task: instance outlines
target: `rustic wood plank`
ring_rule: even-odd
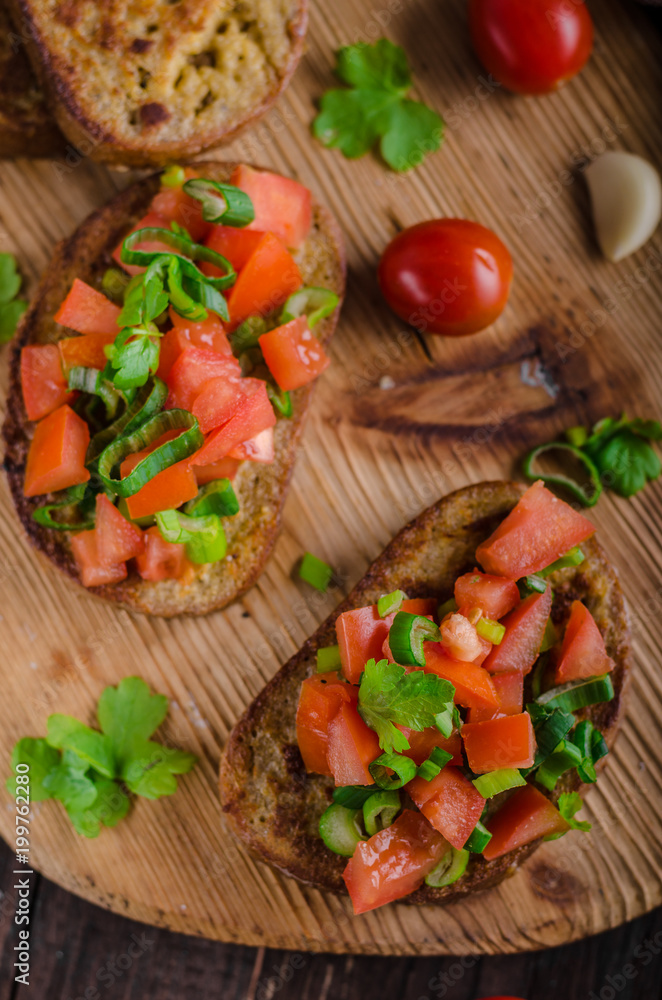
[[[154,621],[103,605],[63,580],[19,536],[4,484],[0,496],[1,597],[0,666],[4,696],[0,709],[0,755],[22,734],[43,732],[48,713],[61,710],[90,721],[100,691],[129,673],[138,673],[173,701],[164,736],[200,756],[201,763],[172,801],[137,803],[129,820],[92,843],[76,838],[56,803],[35,808],[32,857],[50,878],[86,898],[149,923],[228,941],[330,952],[461,954],[531,949],[583,937],[644,913],[662,901],[662,754],[655,734],[662,707],[659,634],[662,489],[657,485],[629,503],[608,496],[594,513],[601,537],[619,569],[635,618],[636,667],[629,710],[612,762],[586,805],[594,833],[546,845],[520,875],[491,894],[442,911],[395,907],[354,920],[346,902],[307,889],[257,864],[228,837],[215,789],[219,756],[233,722],[265,681],[319,623],[403,523],[446,491],[472,481],[509,475],[522,452],[570,424],[625,408],[641,416],[658,416],[662,365],[659,325],[662,242],[659,235],[640,253],[616,267],[600,259],[593,237],[580,163],[603,147],[629,149],[660,160],[662,131],[658,115],[662,46],[642,13],[613,0],[595,6],[598,40],[595,57],[581,78],[545,101],[519,100],[497,91],[483,102],[474,95],[481,71],[470,50],[462,0],[433,5],[410,0],[387,28],[412,56],[419,95],[446,113],[449,123],[446,147],[406,179],[388,174],[372,156],[352,164],[314,144],[307,132],[316,99],[332,82],[332,48],[368,30],[371,5],[340,0],[333,9],[313,6],[308,53],[291,88],[264,123],[227,152],[296,175],[336,212],[348,236],[351,293],[332,352],[334,364],[321,382],[297,466],[280,541],[259,583],[239,604],[203,620]],[[381,302],[374,267],[386,242],[399,227],[439,214],[476,217],[502,234],[515,255],[516,280],[509,310],[490,332],[466,340],[421,339],[404,330]],[[53,243],[130,178],[83,161],[64,174],[45,162],[0,164],[0,227],[3,249],[14,250],[31,280],[46,265]],[[306,548],[334,563],[340,584],[321,598],[291,576],[292,566]],[[0,832],[10,838],[13,814],[1,809]],[[180,958],[167,954],[163,960],[175,976]],[[574,162],[572,182],[558,183],[560,174]],[[314,989],[331,990],[323,972]]]

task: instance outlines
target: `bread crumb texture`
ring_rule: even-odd
[[[0,1],[0,91],[2,98],[0,109],[0,128],[19,132],[26,129],[32,131],[46,126],[49,118],[43,94],[33,74],[26,55],[24,41],[18,32],[14,30],[5,6]]]
[[[294,43],[293,26],[301,8],[299,0],[106,0],[102,4],[86,0],[46,0],[32,5],[32,14],[44,46],[50,53],[51,65],[70,101],[77,105],[81,115],[115,140],[132,146],[143,140],[153,145],[184,141],[192,135],[228,132],[275,91],[288,70]]]

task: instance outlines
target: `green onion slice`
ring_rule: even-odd
[[[521,769],[522,775],[527,775],[533,771],[548,757],[553,753],[556,747],[567,735],[575,724],[575,716],[559,708],[551,708],[535,702],[526,705],[533,723],[537,747],[533,767]]]
[[[287,418],[291,417],[293,412],[293,407],[290,392],[286,390],[281,390],[267,382],[267,393],[270,401],[277,415]]]
[[[339,297],[329,289],[314,287],[304,287],[289,297],[285,303],[279,318],[280,324],[284,324],[304,314],[308,317],[308,324],[311,329],[323,319],[331,315],[338,305]]]
[[[428,758],[417,768],[417,776],[424,778],[424,780],[429,781],[436,777],[451,759],[452,760],[453,755],[439,747],[435,747]]]
[[[165,541],[173,543],[185,543],[188,557],[196,564],[214,563],[224,558],[227,548],[225,533],[219,517],[214,514],[192,517],[175,510],[166,510],[155,515],[158,528]]]
[[[168,392],[168,386],[160,379],[155,377],[138,390],[131,403],[127,407],[122,415],[109,426],[98,433],[93,437],[88,448],[86,459],[88,465],[96,459],[107,446],[120,436],[130,435],[147,421],[151,417],[160,411],[165,403]]]
[[[267,324],[264,318],[260,316],[253,316],[242,322],[230,336],[230,341],[235,357],[239,357],[245,352],[259,347],[259,337],[267,332]]]
[[[579,546],[575,546],[562,556],[546,567],[538,572],[538,576],[545,578],[554,572],[561,569],[569,567],[574,567],[584,562],[585,558],[584,554]]]
[[[56,530],[69,531],[89,530],[95,527],[95,494],[91,491],[87,483],[75,486],[66,491],[57,502],[44,505],[34,510],[32,516],[34,521],[44,527]],[[73,515],[78,515],[65,522],[52,517],[54,512],[68,510]]]
[[[106,488],[121,497],[132,496],[161,471],[191,455],[204,444],[204,437],[193,414],[181,409],[170,409],[156,414],[148,419],[136,430],[130,433],[125,433],[105,448],[98,459],[97,474]],[[113,471],[129,455],[144,449],[168,431],[178,429],[183,432],[177,437],[164,443],[140,461],[128,476],[122,479],[114,478]]]
[[[335,853],[347,857],[351,857],[358,843],[365,839],[358,823],[360,810],[347,808],[334,802],[322,815],[319,822],[319,833],[326,846]]]
[[[317,673],[324,673],[337,670],[341,666],[341,662],[339,644],[326,647],[321,647],[317,649],[316,655]]]
[[[184,512],[189,515],[216,515],[220,517],[226,517],[233,516],[239,512],[240,506],[231,482],[227,477],[214,481],[203,486],[196,497],[186,503],[184,507]]]
[[[101,283],[102,290],[109,298],[122,302],[130,280],[126,272],[121,271],[117,268],[109,268],[104,273]]]
[[[527,784],[525,780],[517,769],[509,768],[505,768],[484,774],[473,780],[473,784],[479,792],[485,799],[489,799],[502,792],[515,787]]]
[[[219,291],[231,286],[236,281],[236,273],[228,260],[217,252],[203,245],[194,243],[187,237],[164,228],[148,227],[130,233],[124,240],[120,256],[123,263],[146,267],[152,264],[159,258],[165,258],[166,264],[173,255],[162,251],[146,251],[133,248],[144,242],[159,242],[171,247],[175,255],[179,258],[182,273],[208,284]],[[195,260],[214,265],[225,273],[220,277],[212,278],[206,276],[194,265]]]
[[[586,783],[594,783],[597,779],[595,764],[608,753],[608,747],[601,732],[595,728],[590,720],[584,720],[578,724],[572,734],[572,742],[579,750],[583,758],[577,769],[580,779]]]
[[[407,595],[401,590],[395,590],[394,592],[384,595],[379,598],[377,603],[378,613],[381,618],[385,618],[389,615],[399,611],[403,601],[407,600]]]
[[[408,612],[398,611],[389,632],[388,640],[394,660],[400,665],[425,666],[425,657],[423,647],[424,641],[441,641],[441,632],[437,625],[424,616],[415,615]]]
[[[614,689],[609,673],[601,676],[572,682],[553,688],[546,692],[537,699],[537,703],[546,707],[561,709],[564,712],[572,713],[582,708],[612,700],[614,696]]]
[[[470,856],[469,850],[463,849],[458,849],[451,847],[436,866],[428,875],[425,880],[425,884],[434,888],[438,888],[453,884],[465,873]]]
[[[482,854],[485,848],[493,836],[480,820],[476,825],[469,838],[463,848],[470,853]]]
[[[565,437],[570,444],[577,448],[582,448],[584,444],[588,441],[589,435],[587,428],[584,426],[580,425],[567,429],[565,432]]]
[[[459,611],[458,610],[458,605],[453,596],[438,606],[438,617],[441,622],[446,615]]]
[[[112,419],[115,415],[119,405],[123,398],[123,394],[108,380],[104,378],[103,372],[97,369],[79,366],[73,366],[68,373],[68,388],[72,390],[78,390],[89,394],[98,396],[103,402],[106,408],[107,419]]]
[[[353,785],[351,786],[341,786],[334,789],[333,794],[333,802],[350,809],[357,810],[362,809],[363,805],[375,792],[374,785],[364,786]]]
[[[400,811],[401,805],[399,791],[379,791],[370,796],[363,804],[363,820],[367,835],[372,836],[391,825]]]
[[[391,790],[401,788],[416,776],[416,764],[410,758],[398,753],[384,753],[369,765],[369,770],[377,785],[382,789]],[[389,775],[389,770],[395,773]]]
[[[554,752],[540,765],[535,773],[535,781],[552,792],[562,774],[581,765],[582,761],[582,754],[578,747],[572,742],[564,740],[556,747]]]
[[[562,487],[583,505],[589,507],[596,504],[602,491],[602,485],[599,472],[593,461],[579,448],[569,443],[555,441],[534,448],[525,458],[523,462],[523,473],[531,480],[541,479],[544,483]],[[562,474],[546,474],[534,469],[535,462],[540,455],[555,451],[559,451],[572,454],[588,472],[592,493],[588,496],[581,483],[570,477]]]
[[[309,552],[306,552],[303,557],[299,569],[299,575],[301,579],[308,583],[320,592],[326,592],[327,589],[333,575],[333,570],[331,566]]]
[[[185,171],[181,166],[171,165],[162,172],[160,180],[162,187],[175,188],[181,187],[185,181]]]
[[[217,224],[242,228],[254,221],[256,215],[250,196],[236,186],[202,178],[196,178],[186,181],[183,185],[184,192],[200,202],[202,206],[202,216],[205,221]]]
[[[498,622],[485,617],[481,617],[476,625],[478,635],[495,645],[499,645],[502,641],[506,631],[505,626]]]

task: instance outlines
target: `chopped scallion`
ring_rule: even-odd
[[[465,851],[472,853],[482,854],[485,848],[493,836],[490,831],[479,821],[476,825],[469,838],[464,846]]]
[[[467,867],[470,855],[467,849],[458,849],[451,847],[436,866],[425,879],[425,884],[434,888],[438,888],[453,884],[463,875]]]
[[[558,570],[569,567],[574,567],[581,564],[585,559],[583,552],[579,546],[575,546],[562,556],[546,567],[538,572],[539,576],[544,578]]]
[[[444,617],[449,614],[454,613],[459,609],[454,597],[452,597],[438,606],[438,615],[439,621],[442,621]]]
[[[440,641],[441,633],[438,626],[426,617],[405,612],[398,611],[389,632],[388,641],[394,660],[401,665],[425,666],[425,658],[423,646],[424,641]]]
[[[498,622],[488,618],[481,617],[476,625],[476,630],[479,636],[490,642],[494,645],[499,645],[502,641],[506,631],[505,626]]]
[[[326,592],[333,575],[333,570],[331,566],[309,552],[306,552],[303,557],[299,569],[299,575],[301,579],[308,583],[320,592]]]
[[[569,713],[574,712],[582,708],[612,700],[614,696],[614,690],[610,675],[605,675],[571,682],[551,689],[537,699],[538,704],[551,708],[557,708]]]
[[[402,590],[396,590],[391,593],[383,595],[379,598],[377,603],[378,613],[381,618],[385,618],[389,615],[399,611],[402,604],[408,597]]]
[[[525,780],[517,769],[506,768],[484,774],[473,780],[473,784],[479,792],[485,799],[489,799],[502,792],[512,788],[526,784]]]
[[[338,644],[327,647],[322,647],[318,648],[316,655],[317,673],[324,673],[337,670],[341,665],[340,652]]]
[[[416,764],[410,758],[398,753],[384,753],[369,765],[369,770],[379,788],[387,790],[400,789],[416,776]],[[389,771],[395,772],[389,775]]]
[[[399,812],[401,807],[399,791],[379,791],[370,796],[363,804],[363,820],[367,835],[372,836],[391,825]]]

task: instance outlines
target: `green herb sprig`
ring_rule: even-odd
[[[336,74],[350,89],[332,89],[326,92],[320,102],[320,112],[313,122],[313,134],[327,147],[339,148],[345,157],[352,159],[363,156],[377,144],[384,161],[395,171],[405,171],[420,165],[426,154],[440,149],[445,124],[438,114],[424,104],[407,98],[413,82],[405,50],[382,37],[373,45],[363,43],[342,47],[337,53]]]
[[[189,772],[197,761],[195,755],[154,742],[151,737],[166,718],[169,700],[163,695],[151,693],[147,684],[137,676],[123,679],[116,687],[106,687],[99,700],[97,713],[100,731],[93,729],[71,716],[60,714],[51,715],[48,720],[46,738],[25,738],[16,742],[11,755],[12,775],[6,784],[12,794],[27,787],[16,782],[16,768],[20,763],[29,765],[29,790],[32,802],[54,799],[63,804],[76,831],[87,838],[98,837],[102,825],[112,828],[129,812],[131,793],[150,799],[171,795],[177,790],[177,776]]]
[[[372,659],[367,662],[360,681],[358,710],[367,725],[377,733],[381,749],[388,753],[401,752],[409,748],[409,741],[396,726],[400,725],[419,731],[437,724],[437,716],[452,710],[455,690],[452,684],[434,674],[418,670],[407,673],[403,667],[385,660],[376,661]]]
[[[17,269],[16,259],[12,253],[0,253],[0,343],[6,343],[10,341],[16,330],[19,321],[26,309],[28,304],[25,300],[17,298],[23,280]]]

